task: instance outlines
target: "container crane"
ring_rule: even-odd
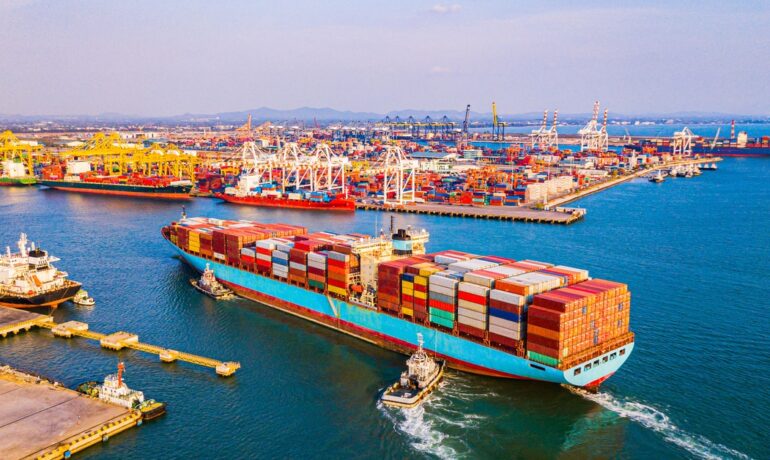
[[[581,151],[604,152],[608,151],[607,121],[608,112],[605,108],[603,124],[600,127],[598,119],[600,107],[598,99],[594,104],[593,115],[585,127],[578,131],[581,137]]]
[[[674,133],[672,145],[672,154],[676,156],[692,156],[692,142],[695,137],[693,133],[688,127],[684,127],[682,130]]]
[[[496,140],[504,140],[505,136],[505,128],[508,124],[507,122],[503,122],[499,121],[495,102],[492,103],[493,127],[493,138]]]
[[[465,115],[463,123],[462,132],[464,140],[467,140],[469,136],[469,126],[470,112],[471,106],[469,103],[466,107]]]

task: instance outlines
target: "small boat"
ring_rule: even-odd
[[[72,300],[74,304],[82,306],[95,306],[95,300],[89,296],[87,291],[80,289]]]
[[[122,377],[126,366],[121,361],[118,365],[118,370],[117,374],[111,374],[106,376],[102,385],[94,381],[85,382],[77,387],[76,390],[81,393],[108,403],[139,411],[142,416],[142,420],[150,420],[165,414],[167,404],[150,399],[145,399],[143,392],[130,389],[125,383]]]
[[[217,281],[213,271],[207,263],[203,274],[199,280],[191,279],[190,282],[197,290],[215,299],[227,299],[233,297],[233,291],[227,288]]]
[[[655,174],[648,177],[648,181],[656,183],[660,183],[664,181],[664,176],[660,170],[658,170]]]
[[[418,348],[407,361],[407,370],[402,373],[400,380],[386,389],[381,397],[381,401],[388,406],[404,408],[413,408],[420,404],[428,394],[434,390],[442,378],[446,363],[442,360],[435,360],[424,351],[422,334],[418,334]]]

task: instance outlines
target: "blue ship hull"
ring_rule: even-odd
[[[421,332],[425,341],[425,349],[446,360],[451,367],[474,373],[500,377],[537,380],[580,387],[591,387],[599,384],[619,369],[631,354],[635,343],[630,343],[569,369],[560,370],[460,337],[386,314],[367,307],[332,298],[326,295],[190,254],[172,244],[186,262],[201,273],[208,263],[216,274],[218,280],[244,297],[331,328],[385,348],[404,353],[409,353],[417,348],[417,334]]]

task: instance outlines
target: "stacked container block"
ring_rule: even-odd
[[[590,352],[608,341],[621,337],[628,332],[630,308],[630,295],[625,284],[595,279],[550,292],[536,295],[528,313],[527,336],[527,352],[530,359],[554,366],[559,366],[574,356]]]
[[[455,272],[443,271],[429,276],[429,319],[430,323],[452,329],[455,327],[457,308],[458,285],[463,276]]]

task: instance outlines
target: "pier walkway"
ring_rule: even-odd
[[[232,376],[241,367],[240,363],[231,361],[222,361],[140,342],[137,334],[121,331],[110,334],[105,334],[89,330],[88,324],[76,321],[69,321],[58,325],[51,316],[8,308],[0,307],[0,336],[5,337],[12,334],[28,331],[33,327],[50,329],[54,336],[65,338],[80,337],[99,342],[102,348],[118,351],[127,348],[147,353],[158,355],[162,362],[182,361],[201,366],[213,368],[219,376]]]

